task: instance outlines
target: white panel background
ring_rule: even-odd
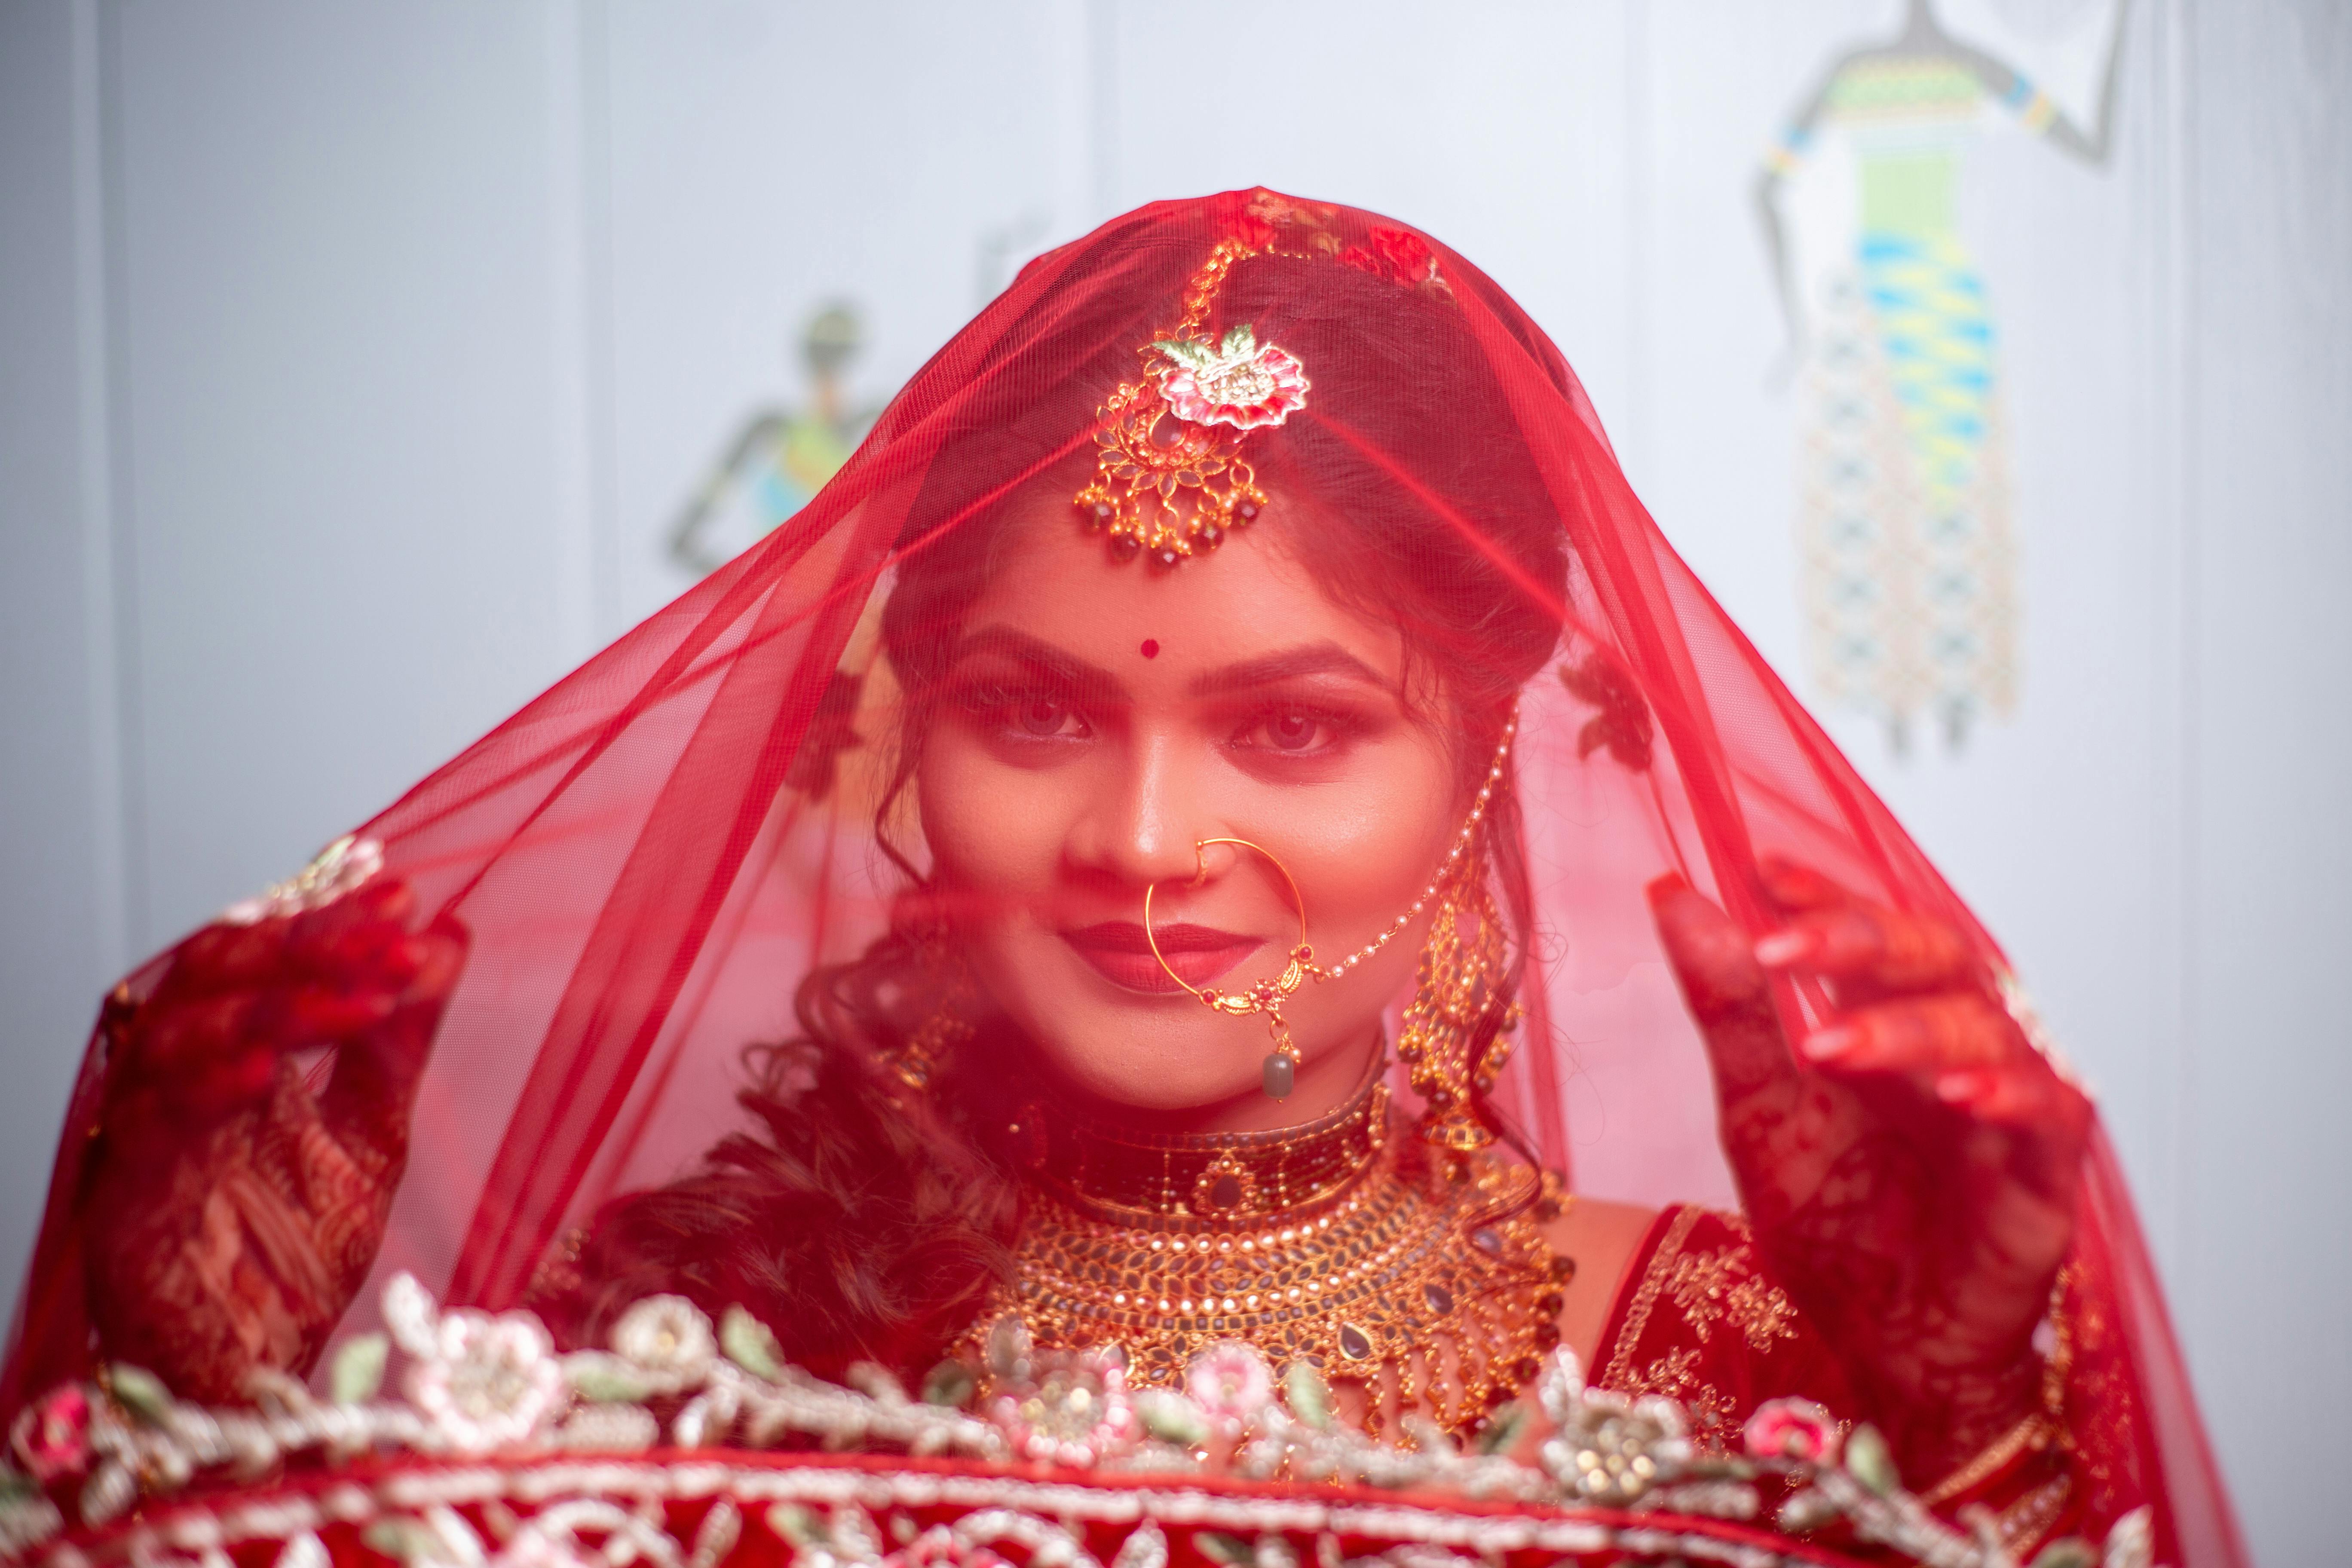
[[[1000,4],[601,0],[317,5],[290,0],[20,0],[0,10],[0,1276],[26,1254],[81,1030],[106,981],[226,901],[282,873],[681,586],[658,548],[671,511],[744,409],[797,390],[790,341],[811,308],[844,293],[868,308],[862,392],[887,394],[976,307],[993,237],[1034,232],[1030,251],[1153,196],[1260,183],[1391,211],[1446,237],[1510,287],[1576,362],[1659,520],[1769,658],[1797,670],[1789,396],[1765,381],[1780,341],[1747,189],[1782,115],[1832,51],[1892,28],[1897,0],[1472,0],[1442,8],[1391,0],[1006,0]],[[2352,10],[2328,0],[2142,0],[2128,18],[2116,161],[2093,173],[2018,136],[1982,146],[1962,193],[2000,321],[2024,552],[2024,701],[2017,721],[1897,763],[1866,726],[1832,727],[2003,938],[2103,1097],[2135,1179],[2216,1432],[2263,1562],[2331,1562],[2316,1415],[2352,1403],[2352,1255],[2336,1212],[2352,1182],[2341,947],[2352,929],[2352,748],[2345,735],[2352,425]]]

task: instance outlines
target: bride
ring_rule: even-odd
[[[111,993],[75,1100],[1,1395],[9,1410],[103,1362],[145,1366],[184,1395],[234,1403],[257,1371],[308,1375],[401,1268],[457,1303],[530,1309],[578,1343],[650,1295],[747,1309],[821,1374],[875,1361],[961,1399],[982,1397],[1008,1324],[1043,1349],[1116,1348],[1133,1384],[1176,1386],[1195,1358],[1234,1342],[1328,1377],[1353,1426],[1404,1442],[1409,1415],[1504,1438],[1543,1357],[1566,1345],[1600,1385],[1680,1400],[1703,1444],[1727,1448],[1763,1401],[1799,1395],[1885,1432],[1907,1483],[1938,1510],[1984,1520],[2019,1554],[2154,1503],[2160,1557],[2226,1561],[2231,1529],[2119,1183],[2087,1101],[2043,1047],[1997,948],[1667,547],[1635,501],[1566,362],[1491,280],[1433,240],[1366,214],[1255,192],[1147,207],[1039,260],[914,379],[841,477],[779,532],[634,631],[288,883],[224,914]],[[1669,973],[1685,1006],[1645,1004]]]

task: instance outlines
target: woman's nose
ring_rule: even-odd
[[[1199,817],[1199,781],[1171,738],[1138,733],[1123,770],[1103,775],[1099,793],[1077,822],[1070,846],[1072,858],[1081,867],[1138,889],[1150,883],[1191,880],[1198,869],[1197,841],[1216,832]]]

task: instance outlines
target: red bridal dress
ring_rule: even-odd
[[[918,374],[808,506],[276,887],[144,963],[106,998],[73,1099],[1,1384],[0,1556],[67,1564],[578,1563],[1097,1564],[1621,1562],[2237,1564],[2244,1560],[2121,1177],[2095,1117],[2039,1033],[1995,942],[1668,546],[1630,489],[1562,354],[1488,277],[1433,238],[1377,216],[1257,190],[1146,206],[1036,260]],[[1436,879],[1421,981],[1355,1095],[1316,1123],[1268,1133],[1147,1138],[1053,1103],[1008,1026],[953,981],[892,736],[921,717],[1013,496],[1068,479],[1070,542],[1136,573],[1215,572],[1218,546],[1300,500],[1346,511],[1362,545],[1318,568],[1373,602],[1423,606],[1486,784]],[[1559,1342],[1578,1201],[1653,1208],[1586,1365]],[[1936,1085],[1825,1071],[1807,1054],[1830,1038],[1862,1050],[1944,1041]],[[1771,932],[1808,959],[1765,967],[1748,954]]]

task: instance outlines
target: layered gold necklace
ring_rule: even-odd
[[[1280,1373],[1302,1359],[1334,1382],[1360,1387],[1367,1427],[1378,1432],[1388,1415],[1414,1409],[1464,1430],[1527,1385],[1559,1337],[1556,1321],[1573,1263],[1552,1253],[1537,1228],[1563,1201],[1550,1179],[1493,1155],[1426,1151],[1391,1136],[1388,1092],[1377,1068],[1344,1106],[1309,1125],[1263,1133],[1153,1136],[1031,1110],[1019,1130],[1034,1155],[1013,1279],[983,1313],[970,1347],[975,1363],[985,1324],[1005,1310],[1019,1313],[1041,1349],[1121,1349],[1133,1386],[1180,1387],[1192,1358],[1223,1341],[1250,1343]]]

